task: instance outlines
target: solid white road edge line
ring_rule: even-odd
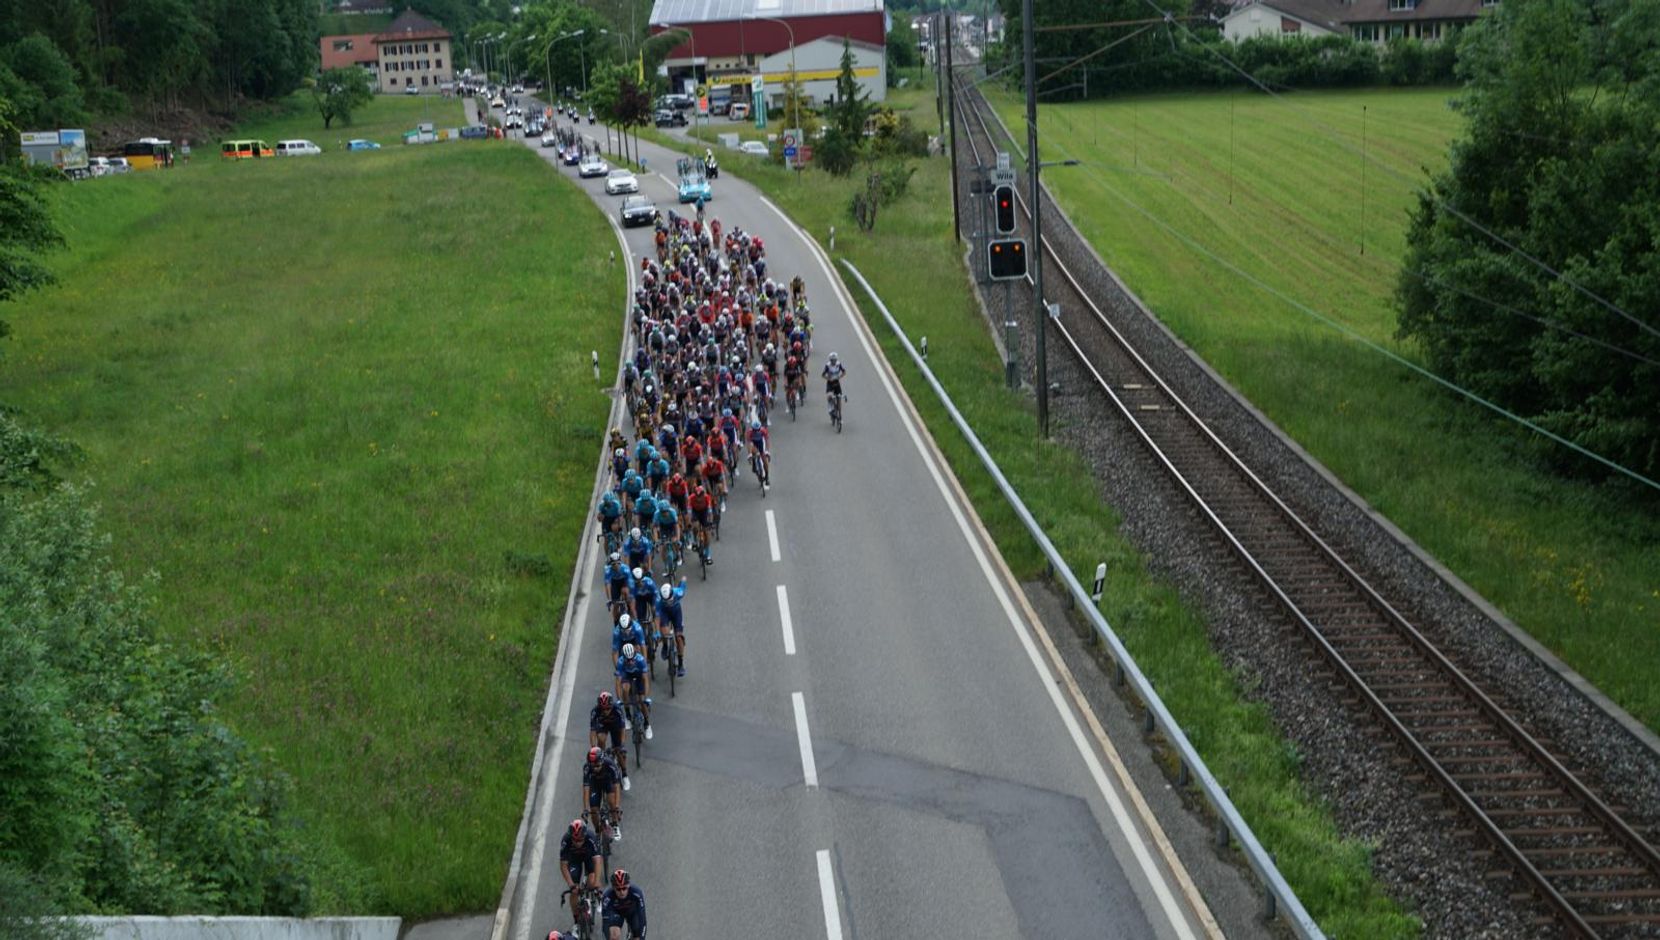
[[[817,850],[816,857],[821,897],[828,940],[843,940],[839,911],[835,893],[834,875],[830,852],[826,850]]]
[[[515,901],[521,911],[535,904],[549,831],[555,786],[567,736],[563,733],[569,717],[577,674],[577,667],[599,551],[589,551],[581,584],[588,586],[578,603],[572,620],[560,638],[561,653],[569,646],[570,655],[566,661],[559,682],[560,703],[555,728],[556,741],[542,778],[542,792],[537,811],[536,828],[531,842],[527,868],[523,871],[524,891]],[[635,278],[632,257],[622,229],[616,220],[606,216],[617,236],[624,257],[630,259],[627,265],[627,298],[633,298]],[[529,940],[529,917],[522,917],[515,922],[514,940]],[[584,547],[597,542],[597,520],[591,518],[583,531]],[[614,401],[609,420],[614,427],[623,400],[619,397]],[[625,321],[623,349],[627,348],[627,326]],[[606,472],[602,453],[600,475]]]
[[[904,425],[1013,628],[1102,796],[1121,830],[1174,931],[1185,940],[1194,940],[1195,934],[1171,892],[1168,881],[1155,862],[1138,827],[1112,785],[1094,750],[1090,747],[1072,710],[1068,707],[1057,682],[1011,600],[1001,578],[997,576],[978,538],[974,535],[957,500],[953,498],[937,464],[920,435],[908,409],[902,401],[887,368],[877,368],[877,374]],[[873,363],[885,364],[885,358],[878,352],[858,309],[839,277],[835,275],[816,242],[767,197],[761,196],[761,201],[802,238],[817,261],[829,284],[840,296],[861,346]]]
[[[787,590],[785,585],[777,585],[777,594],[782,630],[785,654],[789,656],[794,656],[796,652],[791,614],[787,597]]]
[[[818,782],[815,759],[813,754],[808,726],[803,692],[793,692],[792,701],[805,784],[807,788],[818,788]]]
[[[781,556],[774,511],[769,509],[764,512],[770,547],[771,561],[775,563],[781,561]]]

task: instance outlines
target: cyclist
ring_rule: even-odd
[[[754,457],[758,456],[761,462],[760,469],[763,485],[770,485],[770,456],[768,431],[762,425],[761,420],[757,419],[751,422],[748,434],[749,453]]]
[[[682,452],[684,471],[687,476],[696,476],[705,452],[701,442],[701,433],[696,434],[688,432],[684,440]]]
[[[644,479],[634,469],[630,468],[624,474],[619,486],[626,512],[633,513],[634,503],[644,488]]]
[[[848,399],[842,389],[842,380],[846,373],[846,368],[841,364],[837,352],[831,352],[821,373],[826,383],[827,399],[840,399],[843,403]],[[836,401],[831,401],[829,405],[832,412],[836,409]]]
[[[672,471],[671,462],[659,452],[654,451],[655,455],[648,465],[647,475],[650,487],[653,491],[661,492]]]
[[[610,737],[610,749],[616,756],[616,760],[622,775],[622,784],[625,791],[631,789],[627,765],[627,754],[622,735],[628,728],[628,722],[622,710],[616,706],[614,694],[609,691],[600,691],[596,705],[590,710],[590,746],[602,746],[606,738]]]
[[[653,529],[658,501],[653,488],[643,488],[635,502],[635,510],[634,523],[649,539]]]
[[[643,628],[651,623],[657,589],[655,582],[640,566],[632,570],[631,590],[635,609],[635,617]]]
[[[611,467],[614,478],[620,482],[626,475],[629,468],[626,447],[617,447],[612,450]]]
[[[646,657],[632,644],[625,644],[615,662],[616,692],[618,698],[626,702],[632,702],[639,710],[644,726],[643,730],[646,738],[651,739],[653,735],[650,725],[649,700],[650,668]]]
[[[618,449],[626,448],[627,444],[626,437],[619,427],[614,427],[610,430],[607,445],[608,449],[614,451]]]
[[[658,501],[655,518],[658,534],[658,543],[662,547],[665,566],[667,565],[668,556],[671,546],[683,544],[678,512],[668,500]]]
[[[686,588],[686,580],[684,576],[676,586],[665,583],[659,587],[660,595],[656,603],[659,630],[670,632],[676,645],[677,677],[685,677],[685,663],[684,659],[685,641],[684,635],[682,601]]]
[[[686,510],[691,487],[689,482],[681,473],[675,473],[668,482],[665,488],[671,505],[676,509],[682,512]],[[695,440],[688,440],[688,451]]]
[[[784,368],[787,395],[793,394],[795,403],[799,404],[804,396],[804,390],[805,372],[799,359],[794,355],[790,355],[786,360]]]
[[[738,449],[738,443],[740,427],[740,421],[734,414],[732,408],[724,408],[719,424],[719,428],[722,434],[726,438],[724,449],[729,455],[735,455]]]
[[[650,461],[656,457],[656,450],[649,434],[642,431],[640,439],[636,443],[634,451],[634,458],[639,471],[642,475],[646,474]]]
[[[642,626],[627,613],[623,613],[613,626],[612,637],[613,655],[620,653],[623,645],[629,643],[643,645],[645,636]]]
[[[691,517],[691,522],[698,549],[707,564],[713,564],[714,560],[709,550],[708,530],[713,524],[714,498],[703,484],[699,481],[688,498],[688,511]]]
[[[611,806],[612,829],[612,839],[621,840],[621,772],[600,747],[589,747],[582,773],[583,798],[590,814],[591,822],[597,832],[601,825],[600,810],[602,800]]]
[[[752,386],[752,396],[758,418],[762,423],[770,425],[767,415],[767,406],[775,400],[771,379],[761,364],[756,364],[753,371]]]
[[[646,899],[640,888],[632,883],[627,870],[619,868],[612,872],[612,883],[603,896],[602,920],[609,940],[625,940],[623,929],[626,924],[630,938],[645,938],[647,929]]]
[[[653,549],[653,544],[649,538],[644,536],[641,527],[637,526],[630,530],[630,534],[623,544],[622,551],[628,560],[628,566],[633,570],[635,578],[638,578],[640,570],[650,561]]]
[[[620,553],[612,552],[603,571],[603,576],[609,592],[609,606],[614,616],[620,609],[625,609],[630,596],[631,576],[629,566],[623,563]]]
[[[568,888],[575,889],[580,881],[597,890],[601,887],[601,848],[593,832],[584,820],[579,817],[573,820],[561,840],[559,849],[560,867]]]
[[[615,492],[607,489],[602,496],[596,515],[604,533],[611,534],[620,532],[623,514],[623,507]]]

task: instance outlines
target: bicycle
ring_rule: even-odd
[[[796,420],[799,397],[795,385],[791,384],[787,389],[786,399],[787,409],[792,421]]]
[[[664,562],[668,579],[672,580],[683,563],[680,547],[676,540],[665,540],[663,547]]]
[[[600,891],[585,883],[565,890],[561,895],[561,904],[569,903],[572,911],[574,933],[581,940],[595,940],[599,936],[594,932],[599,922],[602,905]]]
[[[643,766],[643,751],[645,714],[641,707],[635,700],[635,693],[630,688],[623,705],[625,713],[628,717],[631,725],[636,768]]]
[[[707,581],[710,559],[708,543],[708,529],[700,525],[697,529],[696,549],[700,563],[701,571],[701,580]]]
[[[842,413],[842,404],[843,396],[833,392],[828,394],[828,400],[831,420],[837,433],[841,433],[843,424]]]
[[[678,647],[673,633],[668,630],[663,630],[656,639],[662,648],[660,655],[665,664],[670,687],[671,698],[675,696],[676,677],[679,665],[678,656]]]
[[[769,471],[770,461],[769,457],[765,457],[758,451],[751,454],[751,466],[759,485],[763,498],[766,497],[770,484]]]

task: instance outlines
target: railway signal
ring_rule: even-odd
[[[997,234],[1004,235],[1014,234],[1016,225],[1014,202],[1014,190],[1012,185],[997,185],[994,190],[995,228]]]
[[[1011,280],[1024,278],[1027,272],[1026,243],[1024,239],[1002,239],[991,241],[988,246],[988,270],[992,280]]]

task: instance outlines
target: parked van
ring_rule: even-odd
[[[750,115],[750,105],[746,102],[734,102],[730,105],[729,112],[729,118],[734,121],[739,121],[749,119]]]
[[[222,159],[230,159],[234,160],[273,157],[273,151],[267,143],[261,140],[244,139],[222,141],[221,150]]]
[[[311,141],[302,139],[278,141],[275,151],[276,156],[294,156],[317,155],[322,152],[320,147]]]

